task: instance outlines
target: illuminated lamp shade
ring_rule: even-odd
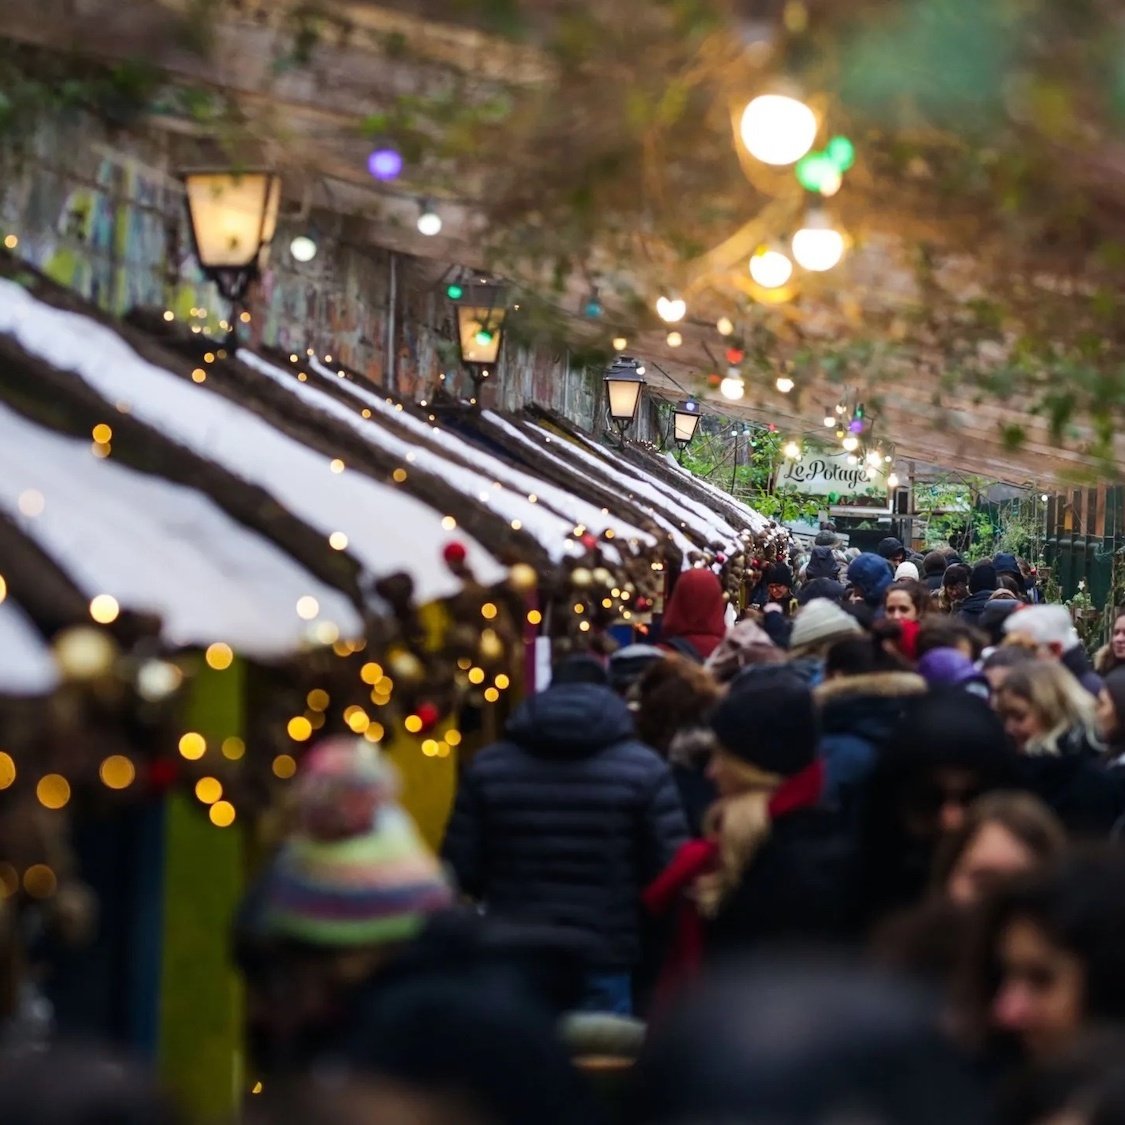
[[[845,244],[843,235],[832,227],[830,223],[822,213],[817,212],[809,214],[803,227],[794,234],[792,244],[794,258],[801,267],[811,272],[823,272],[831,269],[839,263],[844,254]]]
[[[291,257],[299,263],[306,263],[314,259],[318,251],[318,246],[314,239],[306,235],[300,235],[293,238],[289,248]]]
[[[192,235],[198,263],[203,272],[214,281],[225,298],[231,301],[238,301],[263,264],[276,229],[281,193],[281,178],[269,171],[186,171],[183,176]]]
[[[674,413],[674,441],[682,448],[687,446],[692,440],[698,427],[701,415],[699,403],[692,399],[690,399],[676,406]]]
[[[720,392],[725,398],[735,401],[742,399],[745,392],[745,385],[743,379],[739,376],[734,376],[728,375],[721,380],[720,387]]]
[[[501,347],[504,321],[507,312],[504,287],[499,285],[483,284],[484,285],[450,286],[447,293],[456,288],[461,295],[457,300],[457,312],[461,357],[465,364],[482,366],[495,364]]]
[[[658,316],[666,323],[672,324],[682,320],[686,314],[687,308],[686,303],[683,299],[661,296],[656,302],[655,306]]]
[[[740,123],[740,136],[748,152],[763,163],[775,166],[786,166],[799,160],[812,148],[818,129],[818,123],[815,113],[801,101],[784,95],[769,94],[756,97],[744,109]]]
[[[793,263],[787,255],[777,250],[762,246],[751,258],[749,264],[749,273],[756,283],[766,289],[780,288],[789,281],[793,272]]]
[[[646,384],[638,362],[630,356],[619,356],[603,376],[607,394],[610,417],[622,434],[635,417],[640,399],[641,391]]]

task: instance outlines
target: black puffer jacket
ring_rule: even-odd
[[[554,686],[522,702],[509,723],[504,740],[480,752],[462,777],[443,853],[464,889],[498,915],[547,923],[594,938],[598,969],[626,969],[638,960],[642,889],[669,861],[688,836],[684,815],[668,765],[635,738],[632,719],[624,702],[607,687],[587,683]]]

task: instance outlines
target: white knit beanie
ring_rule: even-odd
[[[829,599],[813,598],[796,615],[790,639],[790,651],[832,640],[842,639],[862,633],[862,629],[857,620]]]
[[[897,568],[894,575],[896,581],[904,579],[912,579],[916,581],[920,579],[918,568],[913,562],[907,561],[903,561]]]

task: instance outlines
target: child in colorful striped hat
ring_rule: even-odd
[[[392,766],[371,744],[353,738],[334,738],[321,743],[308,754],[296,784],[297,827],[282,847],[267,881],[264,921],[272,935],[319,947],[348,948],[378,946],[408,940],[420,930],[428,916],[451,905],[453,895],[437,861],[421,837],[413,821],[397,801],[398,779]]]

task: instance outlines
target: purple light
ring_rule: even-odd
[[[380,148],[373,151],[368,158],[368,170],[375,179],[382,181],[388,181],[396,179],[401,173],[403,169],[403,158],[397,151],[391,148]]]
[[[863,419],[854,419],[849,424],[849,431],[854,434],[862,433],[864,426]]]

